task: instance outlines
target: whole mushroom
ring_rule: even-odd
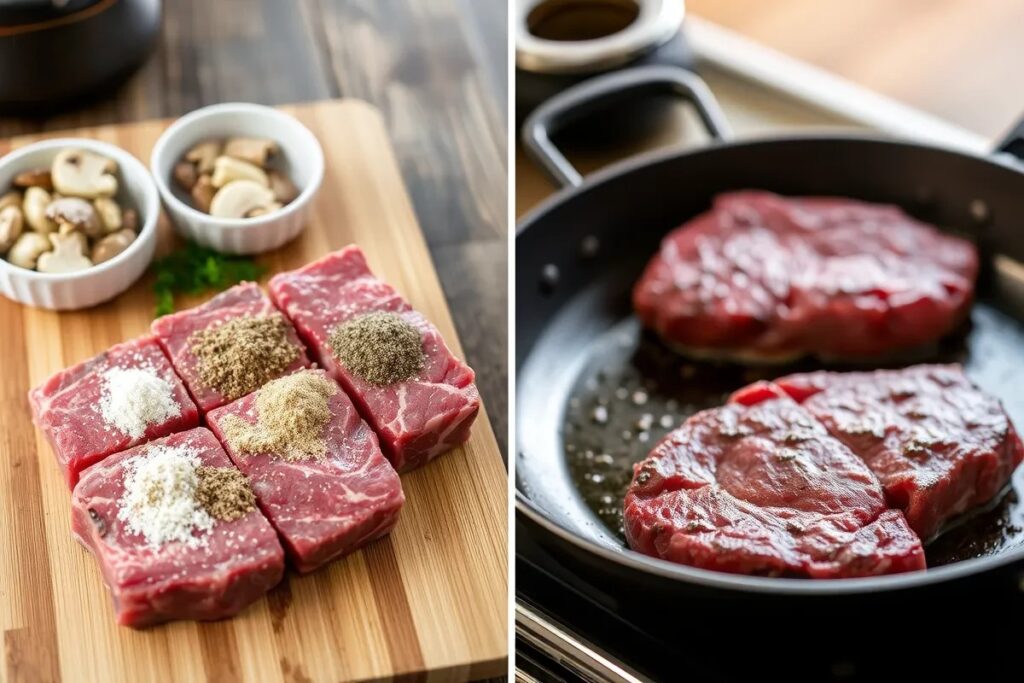
[[[99,218],[103,228],[106,234],[110,234],[121,230],[124,225],[124,213],[118,203],[110,198],[99,198],[93,201],[93,206]]]
[[[14,205],[3,208],[0,212],[0,254],[6,253],[20,236],[23,230],[23,216],[19,207]]]
[[[0,211],[10,206],[16,206],[21,207],[23,202],[21,193],[16,191],[12,191],[0,196]]]
[[[63,235],[53,233],[48,236],[54,249],[38,256],[37,271],[47,273],[69,273],[87,269],[92,266],[92,262],[84,253],[81,239],[74,233]]]
[[[51,204],[52,200],[51,194],[41,187],[30,187],[25,191],[22,208],[24,217],[31,229],[39,233],[47,234],[57,229],[57,225],[47,215],[47,207]]]
[[[47,237],[37,232],[25,232],[14,243],[7,255],[7,259],[11,264],[28,269],[34,269],[40,256],[51,249],[51,244]]]
[[[37,186],[49,191],[53,190],[52,178],[50,169],[44,168],[39,168],[22,172],[15,176],[12,183],[15,187],[22,188]]]
[[[57,154],[50,169],[54,187],[62,195],[93,199],[99,197],[110,197],[116,194],[119,182],[114,174],[117,170],[117,165],[114,160],[86,150],[73,148],[63,150]]]
[[[194,163],[199,174],[208,174],[213,172],[215,160],[221,155],[221,146],[219,142],[213,141],[205,141],[196,145],[187,152],[185,157],[187,161]]]
[[[77,197],[64,197],[50,203],[46,210],[46,217],[59,225],[71,225],[74,229],[82,231],[87,237],[94,239],[100,237],[104,231],[104,227],[96,210],[92,203]]]
[[[277,153],[278,147],[274,141],[268,139],[239,137],[229,139],[226,143],[223,154],[227,156],[242,160],[261,167],[265,167],[269,159]]]
[[[273,190],[277,201],[283,204],[287,204],[295,200],[299,194],[299,190],[291,180],[283,174],[272,170],[268,175],[271,189]]]
[[[209,213],[211,204],[217,190],[213,185],[209,175],[201,175],[193,187],[190,194],[197,208],[204,212]]]
[[[93,264],[100,264],[113,258],[127,249],[136,238],[136,233],[130,230],[120,230],[100,239],[93,247],[91,252],[91,256]]]

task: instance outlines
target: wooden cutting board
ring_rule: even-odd
[[[180,622],[141,631],[115,626],[107,591],[93,558],[70,535],[69,495],[45,438],[32,426],[26,392],[58,370],[149,330],[154,304],[148,276],[114,301],[83,312],[56,313],[24,307],[0,297],[0,624],[4,645],[0,681],[275,681],[318,681],[402,677],[454,680],[501,675],[507,667],[507,477],[490,424],[482,411],[468,444],[401,478],[407,498],[398,527],[389,537],[305,577],[291,575],[267,596],[233,619],[212,623]],[[326,173],[308,228],[296,241],[260,259],[272,273],[295,268],[348,243],[360,244],[376,273],[400,289],[413,305],[435,323],[458,356],[462,353],[445,299],[377,110],[360,101],[332,101],[282,108],[296,116],[317,135],[325,151]],[[60,136],[95,137],[121,146],[148,164],[150,150],[169,120],[61,132]],[[165,217],[160,227],[160,254],[174,246],[172,230]],[[21,137],[0,142],[0,154],[38,138]]]

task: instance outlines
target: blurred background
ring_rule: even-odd
[[[758,42],[991,138],[1006,132],[1011,122],[1024,115],[1024,75],[1020,72],[1024,59],[1024,2],[1015,0],[814,0],[689,0],[686,4],[691,15],[707,19]]]
[[[506,433],[506,219],[507,1],[503,0],[61,0],[0,0],[0,139],[27,133],[177,116],[210,103],[234,101],[279,104],[343,97],[363,98],[381,110],[470,363],[474,367],[503,451]]]

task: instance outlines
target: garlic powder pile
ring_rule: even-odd
[[[199,483],[197,472],[200,462],[194,451],[184,446],[153,446],[141,455],[134,457],[127,463],[124,484],[125,491],[120,503],[118,517],[129,531],[144,537],[149,546],[158,547],[170,542],[181,542],[191,548],[205,546],[205,537],[192,535],[194,531],[207,532],[213,528],[215,521],[197,501],[196,494]]]
[[[104,372],[104,382],[100,403],[100,409],[105,422],[112,425],[133,439],[141,439],[149,425],[160,423],[179,415],[181,409],[174,397],[172,384],[146,369],[113,367]]]

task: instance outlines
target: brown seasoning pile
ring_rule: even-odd
[[[233,521],[242,517],[255,508],[255,496],[244,475],[238,470],[232,467],[223,467],[201,466],[196,471],[198,485],[195,492],[196,501],[214,518],[224,521]]]
[[[327,400],[339,389],[333,381],[320,374],[304,371],[269,382],[257,393],[255,401],[257,422],[252,425],[234,414],[225,416],[221,425],[227,440],[237,452],[244,454],[272,454],[289,462],[323,457],[327,451],[322,431],[332,417]]]
[[[347,368],[366,381],[378,386],[386,386],[412,378],[422,370],[425,361],[420,331],[397,313],[377,311],[355,317],[331,330],[328,340],[337,357]]]
[[[279,312],[265,316],[244,316],[226,321],[216,326],[195,332],[189,339],[188,344],[198,361],[198,369],[201,382],[231,401],[254,391],[281,373],[299,357],[299,349],[288,339],[288,324]]]

